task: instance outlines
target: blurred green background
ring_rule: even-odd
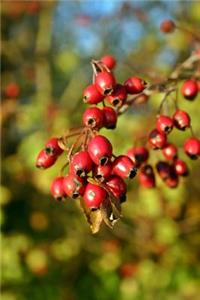
[[[142,76],[149,82],[156,82],[165,77],[175,65],[188,57],[197,45],[190,35],[177,31],[170,35],[162,35],[159,30],[159,23],[166,18],[171,18],[185,28],[199,30],[200,18],[200,1],[194,1],[66,1],[1,1],[2,40],[1,45],[2,67],[1,84],[2,106],[1,110],[2,144],[1,225],[2,229],[1,252],[1,271],[2,300],[132,300],[198,300],[200,296],[200,267],[199,263],[200,249],[200,192],[199,181],[200,175],[199,162],[188,160],[182,152],[181,145],[190,132],[173,132],[170,136],[170,141],[176,141],[180,148],[180,156],[188,162],[190,169],[190,177],[182,180],[178,188],[174,190],[167,189],[160,180],[155,190],[145,190],[139,187],[137,179],[129,183],[128,200],[123,206],[123,218],[116,225],[113,231],[103,225],[98,235],[92,235],[81,211],[75,201],[68,200],[64,203],[57,203],[50,196],[49,187],[52,179],[57,175],[65,157],[59,159],[58,164],[46,171],[35,169],[35,157],[49,137],[62,135],[67,128],[79,125],[84,106],[81,100],[83,88],[91,82],[92,74],[90,63],[91,58],[99,58],[109,52],[119,60],[115,73],[120,83],[132,74]],[[154,127],[156,111],[163,95],[159,94],[150,98],[147,104],[137,106],[119,118],[117,131],[102,131],[113,143],[116,154],[125,153],[138,137]],[[200,132],[199,116],[200,112],[199,97],[193,102],[187,102],[179,96],[179,105],[191,114],[193,127],[196,134]],[[152,160],[161,156],[157,152],[152,155]],[[173,105],[169,104],[168,110],[173,113]]]

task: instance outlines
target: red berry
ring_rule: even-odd
[[[124,84],[125,87],[127,91],[127,93],[132,94],[136,94],[140,93],[144,90],[146,86],[146,82],[142,79],[138,77],[134,76],[136,77],[131,77],[126,80]]]
[[[159,132],[163,132],[167,134],[168,134],[172,131],[173,127],[173,122],[172,118],[169,117],[164,115],[161,115],[157,118],[156,127]]]
[[[104,120],[104,116],[102,110],[97,107],[88,107],[83,114],[82,120],[84,125],[91,128],[100,129],[103,125]]]
[[[83,199],[87,207],[93,209],[97,209],[105,199],[107,194],[105,190],[106,189],[104,189],[98,185],[94,184],[88,183],[85,190],[83,197]]]
[[[115,159],[113,163],[113,171],[112,169],[113,174],[117,175],[123,178],[132,178],[136,176],[137,170],[135,166],[135,164],[129,157],[124,155],[121,155],[116,158]]]
[[[184,150],[187,155],[192,159],[197,159],[200,154],[200,140],[194,137],[190,137],[192,138],[187,139],[184,144]]]
[[[106,137],[100,135],[96,135],[98,136],[93,137],[88,144],[88,151],[91,158],[95,164],[99,165],[106,165],[109,161],[112,155],[112,146],[110,142]]]
[[[165,184],[169,187],[172,188],[176,188],[178,186],[179,180],[179,179],[175,172],[172,172],[169,177],[165,180]]]
[[[186,80],[183,84],[181,91],[183,96],[184,96],[185,99],[189,100],[193,100],[196,96],[198,92],[198,86],[195,80]]]
[[[109,189],[116,198],[120,199],[120,202],[125,202],[126,198],[127,186],[123,179],[121,177],[114,175],[109,178],[109,179],[106,183]]]
[[[152,148],[156,150],[157,149],[161,149],[166,145],[167,137],[166,139],[166,134],[158,131],[157,129],[154,129],[150,132],[148,140]]]
[[[102,166],[100,165],[95,165],[93,168],[93,173],[94,177],[95,177],[102,182],[106,181],[110,176],[112,171],[112,164],[110,163],[107,164]]]
[[[104,97],[99,92],[95,84],[92,84],[88,86],[84,89],[83,94],[83,100],[85,103],[92,104],[96,104],[102,101]]]
[[[14,98],[18,97],[20,92],[20,88],[19,88],[18,84],[14,83],[9,83],[5,88],[5,93],[6,97],[13,98]]]
[[[77,176],[81,177],[85,177],[87,173],[89,173],[92,169],[93,163],[88,152],[86,151],[79,151],[81,152],[77,152],[72,158],[70,164],[70,174],[74,174]]]
[[[63,150],[60,147],[58,143],[59,139],[57,138],[51,138],[50,141],[49,139],[45,145],[45,151],[51,155],[53,155],[60,156],[58,155],[62,154]]]
[[[63,181],[64,177],[60,176],[62,177],[56,177],[53,181],[51,185],[51,193],[56,200],[60,201],[64,198],[66,197],[66,193],[65,193],[63,185]]]
[[[50,167],[56,162],[57,158],[57,156],[56,155],[52,155],[46,152],[44,148],[43,150],[40,151],[37,157],[36,162],[36,167],[43,169],[49,168]]]
[[[83,196],[85,189],[85,180],[83,178],[77,177],[71,174],[70,174],[65,177],[64,177],[63,181],[63,185],[65,193],[70,197],[74,199],[80,196]]]
[[[104,71],[102,72],[101,72],[96,75],[95,82],[97,88],[100,93],[105,96],[110,95],[113,91],[116,85],[116,83],[115,78],[112,73]]]
[[[112,105],[116,107],[121,107],[125,102],[127,97],[127,93],[126,89],[123,85],[119,84],[117,84],[113,92],[106,98],[109,102]]]
[[[187,176],[188,174],[188,169],[187,165],[183,160],[179,159],[177,159],[174,163],[174,167],[175,173],[179,176]]]
[[[164,155],[166,159],[171,160],[175,160],[173,159],[177,158],[177,147],[173,144],[169,144],[171,143],[167,144],[166,145],[162,150],[163,154]]]
[[[170,177],[171,171],[171,167],[169,163],[164,161],[160,161],[156,164],[156,168],[158,173],[163,180],[165,180]]]
[[[151,165],[143,165],[141,169],[139,175],[139,181],[140,185],[146,188],[151,188],[155,187],[156,182],[155,181],[155,177],[153,169]]]
[[[127,155],[134,163],[135,161],[136,167],[140,167],[142,163],[146,162],[148,160],[149,154],[148,150],[145,147],[142,146],[138,147],[133,147],[128,150]]]
[[[116,62],[115,58],[111,55],[106,55],[102,57],[100,61],[110,69],[113,69],[115,67],[116,63]]]
[[[102,112],[103,110],[104,120],[104,127],[108,129],[115,129],[116,127],[117,119],[117,115],[116,111],[112,108],[107,106],[108,107],[103,107]]]
[[[177,129],[184,130],[189,127],[190,127],[190,117],[187,112],[183,111],[184,110],[177,109],[173,116],[174,125]]]
[[[160,31],[164,33],[170,33],[174,31],[175,29],[175,24],[172,20],[168,19],[164,20],[160,25]]]

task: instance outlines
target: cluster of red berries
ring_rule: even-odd
[[[90,105],[83,114],[82,120],[83,126],[76,132],[71,131],[69,135],[59,138],[51,138],[40,152],[37,158],[36,166],[45,169],[53,165],[65,149],[68,153],[67,161],[68,167],[68,174],[61,176],[55,178],[51,186],[51,192],[54,198],[61,200],[67,197],[67,196],[74,199],[80,197],[83,205],[86,210],[94,211],[106,206],[107,213],[112,220],[117,219],[116,213],[114,214],[113,206],[120,212],[120,206],[126,199],[127,185],[124,180],[135,177],[137,171],[136,164],[128,155],[121,155],[117,157],[113,154],[113,147],[109,140],[104,136],[99,134],[99,130],[103,127],[113,130],[116,126],[118,115],[118,109],[122,107],[126,102],[128,94],[137,94],[142,92],[146,88],[146,83],[140,77],[131,77],[122,85],[117,82],[111,70],[115,66],[116,62],[112,56],[108,55],[103,57],[100,61],[92,61],[94,76],[94,82],[85,88],[83,95],[83,101]],[[65,141],[77,135],[77,138],[70,148],[66,145]],[[101,107],[96,106],[101,103]],[[104,103],[108,103],[108,106]]]

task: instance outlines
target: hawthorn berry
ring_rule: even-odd
[[[108,164],[101,166],[103,165],[94,165],[93,168],[93,176],[102,182],[106,181],[110,176],[112,172],[112,164],[110,163],[106,163]]]
[[[192,159],[197,159],[200,154],[200,140],[194,137],[190,137],[192,138],[187,139],[184,144],[184,150],[187,155]]]
[[[114,161],[113,162],[113,171],[112,169],[113,174],[117,175],[123,178],[132,178],[136,176],[137,170],[135,166],[135,164],[129,157],[124,155],[119,155],[121,156],[116,157]]]
[[[175,24],[172,20],[168,19],[164,20],[160,25],[160,31],[164,33],[172,33],[175,29],[176,28]]]
[[[85,189],[85,185],[86,187],[85,181],[83,178],[74,176],[73,174],[68,174],[70,175],[65,176],[63,180],[63,187],[66,194],[67,195],[72,198],[74,199],[80,196],[83,196]]]
[[[66,194],[64,190],[63,183],[63,181],[64,177],[62,176],[58,177],[56,177],[53,181],[51,185],[51,193],[54,198],[59,201],[64,200],[62,199],[66,198]]]
[[[182,110],[178,109],[177,109],[173,116],[173,119],[174,125],[177,129],[184,130],[189,127],[190,127],[190,117],[188,113]]]
[[[83,94],[83,102],[84,102],[88,104],[97,104],[102,101],[104,97],[103,96],[98,90],[95,84],[91,84],[89,85],[84,89]]]
[[[189,79],[191,80],[186,80],[183,84],[181,89],[182,95],[183,95],[185,99],[190,100],[194,100],[194,99],[196,96],[198,92],[198,86],[195,80]]]
[[[73,156],[70,162],[70,168],[69,166],[70,172],[70,174],[74,174],[77,176],[81,177],[85,177],[87,173],[89,173],[92,169],[93,164],[92,159],[91,159],[89,154],[88,151],[80,151],[73,155]]]
[[[173,122],[172,118],[169,117],[164,115],[159,115],[161,116],[158,116],[156,123],[156,127],[159,132],[165,132],[163,133],[168,134],[172,131],[173,127]]]
[[[179,178],[178,177],[174,171],[170,171],[172,172],[170,173],[168,179],[167,177],[165,181],[164,181],[167,186],[171,188],[175,188],[177,187],[179,182]]]
[[[4,92],[6,97],[12,98],[16,98],[18,97],[20,93],[20,89],[19,85],[13,82],[9,83],[5,88],[5,91]]]
[[[98,185],[89,183],[86,186],[85,191],[83,197],[84,202],[87,207],[91,209],[95,209],[99,208],[101,204],[105,199],[107,194],[105,190],[106,189],[104,189]]]
[[[103,64],[107,66],[110,70],[114,68],[116,64],[116,62],[115,58],[111,55],[106,55],[104,56],[99,60],[103,63]]]
[[[135,162],[136,167],[140,167],[142,163],[146,162],[147,161],[149,156],[149,152],[148,152],[147,148],[143,147],[144,146],[140,146],[138,147],[133,147],[128,150],[127,155],[133,162]]]
[[[115,77],[114,77],[112,73],[104,71],[97,74],[95,79],[95,83],[98,90],[102,95],[106,96],[111,95],[116,85]]]
[[[123,202],[125,202],[126,198],[127,186],[123,179],[120,177],[116,175],[112,175],[108,180],[106,183],[109,189],[116,198],[120,200],[121,204]]]
[[[158,173],[163,180],[165,180],[170,177],[171,171],[171,166],[168,162],[162,161],[158,161],[156,165],[156,168]]]
[[[112,155],[112,146],[109,140],[105,137],[101,135],[97,135],[90,140],[88,144],[88,151],[91,158],[95,164],[100,165],[106,165],[109,161]]]
[[[167,143],[169,144],[166,144],[164,148],[162,150],[163,155],[164,155],[167,160],[173,160],[177,158],[177,147],[173,144]]]
[[[83,114],[82,121],[83,119],[83,124],[88,127],[96,129],[99,129],[103,127],[104,118],[104,114],[103,114],[102,110],[97,107],[88,107]]]
[[[134,76],[135,77],[131,77],[127,79],[124,83],[124,85],[126,89],[128,94],[137,94],[142,92],[145,88],[147,84],[146,83],[144,80],[138,77]]]
[[[153,129],[150,133],[148,139],[149,143],[154,150],[158,149],[162,149],[166,144],[167,138],[166,139],[166,134],[164,132],[160,132],[156,129]]]
[[[188,173],[188,168],[186,163],[182,160],[181,159],[177,159],[174,163],[174,167],[175,173],[179,176],[187,176],[189,172]]]
[[[110,129],[114,129],[116,128],[117,118],[117,114],[115,110],[111,107],[106,106],[105,108],[104,106],[102,110],[104,118],[104,122],[103,123],[105,128]]]
[[[36,160],[36,167],[38,168],[45,169],[50,167],[56,162],[57,158],[58,157],[54,154],[55,155],[50,154],[44,149],[42,149],[39,153]]]
[[[140,185],[146,188],[154,188],[156,184],[154,172],[152,166],[148,164],[149,165],[145,165],[141,167],[139,174],[139,181]]]
[[[113,92],[106,98],[110,104],[116,107],[121,107],[125,102],[127,97],[127,93],[126,89],[123,85],[119,84],[117,84]]]
[[[53,138],[55,137],[51,138],[50,141],[49,139],[45,145],[45,151],[50,154],[53,155],[59,156],[59,155],[63,153],[63,151],[60,147],[58,141],[60,140],[57,138]]]

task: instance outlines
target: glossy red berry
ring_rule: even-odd
[[[146,86],[146,82],[142,79],[138,77],[134,76],[129,78],[125,81],[124,85],[126,89],[128,94],[136,94],[140,93],[144,90]]]
[[[93,162],[89,155],[88,151],[80,151],[73,155],[73,156],[70,162],[70,168],[69,166],[70,172],[70,174],[74,174],[77,176],[81,177],[85,177],[87,173],[88,173],[92,170]]]
[[[109,140],[105,137],[101,135],[96,135],[98,136],[93,137],[88,144],[88,151],[91,158],[95,164],[100,165],[106,165],[109,161],[112,155],[112,146]]]
[[[189,127],[190,127],[190,117],[188,113],[182,110],[178,109],[177,109],[173,116],[173,119],[174,125],[177,129],[184,130]]]
[[[132,178],[136,176],[137,170],[135,166],[135,164],[129,157],[124,155],[119,155],[121,156],[116,157],[113,163],[113,171],[112,169],[113,174],[117,175],[123,178]]]
[[[100,61],[110,69],[113,69],[115,67],[116,63],[116,62],[115,58],[111,55],[106,55],[102,57]]]
[[[103,107],[102,112],[103,112],[104,120],[104,127],[108,129],[114,129],[116,128],[117,118],[117,114],[115,110],[111,107],[105,106],[107,107]]]
[[[127,93],[126,89],[123,85],[119,84],[117,84],[113,92],[106,98],[110,104],[116,107],[121,107],[125,102],[127,97]]]
[[[163,133],[168,134],[172,131],[173,127],[173,119],[169,117],[164,115],[159,115],[161,116],[158,116],[156,123],[156,127],[159,132],[165,132]]]
[[[175,29],[175,24],[172,20],[168,19],[164,20],[160,25],[160,31],[164,33],[172,33]]]
[[[20,89],[18,84],[14,83],[9,83],[5,88],[5,96],[9,98],[16,98],[18,97],[20,93]]]
[[[142,163],[146,162],[147,161],[149,156],[149,152],[148,152],[147,148],[146,148],[142,146],[137,146],[139,147],[133,147],[128,150],[127,155],[133,162],[135,162],[136,167],[140,167]]]
[[[64,200],[62,199],[66,198],[66,194],[64,190],[63,183],[63,181],[64,177],[60,176],[61,177],[56,177],[53,181],[51,185],[51,193],[54,198],[59,201]]]
[[[158,173],[163,180],[165,180],[170,177],[171,172],[172,168],[171,170],[171,165],[167,162],[163,161],[159,161],[156,165],[156,168]]]
[[[195,80],[186,80],[183,84],[181,89],[182,95],[183,95],[185,99],[189,100],[193,100],[196,96],[198,92],[198,86]]]
[[[104,71],[102,72],[101,72],[96,75],[95,82],[97,88],[100,93],[105,96],[112,94],[113,91],[116,85],[116,83],[115,78],[112,73]]]
[[[192,159],[197,159],[200,154],[200,140],[198,138],[192,137],[188,139],[187,139],[184,144],[184,150],[187,155]]]
[[[100,207],[101,203],[105,200],[107,194],[105,190],[106,189],[104,189],[98,185],[94,184],[88,183],[85,190],[83,197],[84,202],[87,207],[92,209],[96,209]]]
[[[176,173],[174,173],[176,172],[172,170],[168,178],[167,177],[165,181],[164,181],[167,186],[171,188],[176,188],[178,186],[179,180],[179,179]]]
[[[187,176],[189,172],[188,173],[188,168],[186,163],[182,160],[181,159],[177,159],[174,163],[174,167],[175,173],[179,176]]]
[[[156,129],[154,129],[150,132],[149,136],[148,141],[149,139],[149,143],[153,149],[161,149],[166,145],[167,137],[166,139],[166,134],[164,132],[160,132]]]
[[[93,173],[94,177],[101,181],[102,182],[106,181],[110,176],[112,171],[112,165],[111,163],[107,163],[107,164],[102,166],[100,165],[94,165],[93,169]]]
[[[153,169],[151,165],[145,165],[143,166],[142,166],[140,171],[139,174],[139,182],[141,186],[147,188],[151,188],[155,187],[156,184],[155,177]]]
[[[88,107],[83,114],[82,121],[83,119],[83,124],[88,127],[92,128],[99,129],[102,127],[103,127],[104,120],[104,116],[102,110],[97,107]]]
[[[37,157],[36,162],[36,167],[43,169],[49,168],[50,167],[56,162],[57,158],[57,156],[56,155],[52,155],[46,152],[44,148],[43,150],[40,151]]]
[[[164,156],[167,160],[173,160],[177,158],[177,147],[173,144],[168,143],[162,150],[162,152]]]
[[[88,104],[97,104],[102,101],[104,97],[103,96],[98,90],[95,84],[92,84],[88,86],[84,89],[83,94],[83,101]]]
[[[60,140],[57,138],[51,138],[50,141],[49,139],[45,145],[45,149],[47,153],[58,156],[63,153],[63,151],[60,147],[58,141]]]
[[[70,174],[65,177],[64,177],[63,181],[63,185],[65,193],[70,197],[74,199],[80,196],[83,196],[85,189],[86,184],[84,179],[80,177],[77,177],[72,174]]]
[[[126,198],[127,186],[123,179],[121,177],[114,175],[109,178],[109,179],[106,183],[109,189],[112,193],[117,199],[120,199],[120,203],[125,202]]]

